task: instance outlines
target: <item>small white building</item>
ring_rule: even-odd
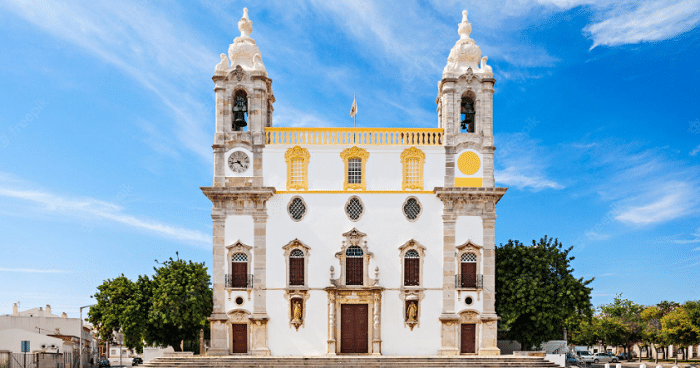
[[[251,37],[252,27],[246,8],[238,24],[241,34],[221,57],[213,78],[216,103],[213,186],[200,188],[213,204],[213,305],[210,355],[244,354],[286,356],[361,354],[413,356],[474,354],[499,355],[496,338],[495,288],[495,233],[496,205],[507,189],[495,187],[492,97],[495,80],[491,68],[470,36],[471,29],[466,10],[458,27],[459,39],[451,51],[438,84],[436,126],[431,128],[304,128],[274,127],[272,83],[255,42]]]

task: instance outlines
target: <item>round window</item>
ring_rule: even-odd
[[[299,197],[294,197],[290,202],[288,206],[288,211],[291,218],[295,221],[300,221],[304,217],[306,210],[306,206],[303,200]]]
[[[364,211],[364,207],[363,207],[362,203],[358,197],[351,197],[346,204],[345,209],[347,216],[353,221],[358,221],[362,215]]]
[[[235,301],[237,305],[242,305],[244,303],[244,299],[240,296],[236,298]]]
[[[421,206],[416,198],[411,197],[407,199],[403,206],[403,210],[404,214],[409,221],[415,221],[419,216],[421,212]]]
[[[465,304],[470,305],[474,302],[473,301],[472,297],[466,297],[465,300]]]

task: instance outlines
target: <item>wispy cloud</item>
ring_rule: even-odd
[[[527,131],[514,134],[499,134],[496,141],[502,142],[499,148],[496,152],[497,158],[496,160],[502,168],[495,170],[495,177],[497,182],[504,185],[534,191],[538,191],[546,189],[563,189],[563,185],[548,177],[547,170],[551,161],[550,155],[544,147],[536,140],[529,138]]]
[[[700,145],[696,146],[689,154],[691,156],[696,156],[699,152],[700,154]]]
[[[613,15],[608,18],[588,26],[583,29],[593,40],[592,49],[600,45],[613,46],[668,39],[695,28],[700,22],[700,0],[686,0],[682,1],[658,1],[640,2],[637,7],[632,7],[626,2],[621,2],[605,13]]]
[[[696,196],[699,188],[687,182],[670,182],[657,189],[655,189],[624,201],[629,203],[621,209],[615,217],[618,221],[639,225],[644,225],[669,221],[689,214],[697,211],[696,206],[699,202]]]
[[[38,189],[27,189],[31,184],[22,182],[18,180],[3,180],[10,176],[5,174],[0,176],[0,197],[18,200],[26,205],[35,205],[34,209],[49,213],[56,213],[62,216],[70,216],[84,220],[88,218],[92,219],[96,218],[127,226],[147,232],[157,236],[165,237],[186,243],[204,247],[212,243],[210,236],[200,231],[188,229],[163,223],[152,219],[127,214],[123,208],[116,204],[92,198],[61,195]],[[25,208],[26,212],[31,208]]]
[[[124,0],[118,3],[106,2],[40,2],[16,0],[0,4],[4,7],[56,37],[80,47],[88,54],[114,66],[118,70],[129,76],[156,95],[163,103],[162,110],[172,112],[168,124],[176,127],[173,133],[180,144],[208,161],[212,158],[207,143],[211,141],[201,117],[209,115],[207,109],[197,96],[184,91],[205,91],[205,84],[216,62],[218,53],[208,50],[188,26],[177,22],[178,18],[171,15],[179,10],[177,5],[170,3],[167,7],[170,14],[165,13],[162,7],[155,3]],[[163,147],[156,147],[158,151],[163,151]]]
[[[0,268],[0,272],[6,272],[27,273],[71,273],[71,271],[63,270],[48,269],[48,270],[42,269],[38,269],[16,268]]]

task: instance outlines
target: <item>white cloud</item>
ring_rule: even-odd
[[[610,239],[608,238],[612,237],[608,234],[604,234],[597,232],[593,230],[589,230],[585,232],[585,235],[590,239],[598,241]]]
[[[693,187],[688,183],[684,182],[670,182],[654,191],[648,192],[637,198],[633,198],[628,201],[633,203],[622,207],[615,216],[616,220],[637,225],[644,225],[669,221],[687,215],[696,211],[696,206],[699,202],[696,196],[699,188]]]
[[[546,189],[564,189],[563,185],[548,177],[547,170],[552,160],[551,155],[536,140],[529,138],[529,131],[535,128],[538,123],[536,119],[529,119],[521,132],[513,134],[499,134],[496,139],[500,144],[496,153],[496,161],[499,167],[495,171],[495,178],[497,183],[522,189],[528,189],[532,191],[538,191]]]
[[[513,186],[522,189],[529,188],[534,191],[538,191],[544,189],[562,189],[563,186],[553,181],[541,176],[527,174],[531,169],[531,167],[523,167],[511,166],[503,170],[497,170],[495,174],[497,182],[501,183],[507,186]]]
[[[176,128],[173,133],[182,146],[194,152],[207,161],[212,158],[208,145],[210,138],[201,117],[209,114],[198,98],[185,91],[207,91],[209,81],[204,76],[210,76],[219,54],[208,50],[191,31],[189,27],[178,23],[172,14],[178,11],[176,4],[167,4],[167,14],[163,7],[147,2],[126,1],[114,2],[42,2],[15,0],[0,5],[56,37],[77,45],[87,53],[115,67],[155,94],[163,103],[163,110],[171,111],[173,119],[167,119],[169,132],[174,124]]]
[[[699,152],[700,154],[700,145],[696,146],[689,154],[691,156],[696,156]]]
[[[44,269],[38,269],[16,268],[0,268],[0,272],[7,272],[28,273],[71,273],[71,271],[64,270]]]
[[[96,219],[106,220],[148,232],[154,235],[177,240],[186,243],[207,247],[211,244],[211,236],[202,232],[171,225],[147,218],[128,215],[121,206],[108,202],[91,198],[60,195],[41,190],[26,189],[28,184],[17,185],[17,180],[0,180],[0,196],[21,201],[27,204],[39,205],[38,210],[45,212],[58,214],[62,217],[69,216],[82,219],[86,221]],[[0,179],[4,179],[4,175],[0,175]]]
[[[669,39],[694,28],[700,23],[700,0],[686,0],[682,1],[655,1],[643,2],[629,11],[624,1],[607,14],[613,15],[603,20],[585,27],[583,31],[590,35],[594,42],[591,48],[601,45],[614,46]]]

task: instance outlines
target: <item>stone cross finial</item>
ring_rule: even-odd
[[[467,17],[468,13],[465,9],[462,13],[463,16],[462,21],[459,25],[458,32],[460,36],[461,39],[469,39],[469,36],[471,32],[471,25],[468,20]]]
[[[241,19],[240,19],[238,23],[238,27],[241,33],[241,37],[248,38],[252,32],[252,26],[253,22],[249,19],[248,13],[248,9],[244,7],[244,13]]]

